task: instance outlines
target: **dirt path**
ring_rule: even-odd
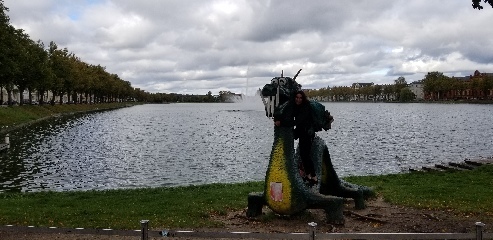
[[[324,222],[324,212],[320,210],[307,210],[307,213],[289,217],[270,214],[268,208],[264,209],[264,216],[254,219],[245,218],[245,211],[230,212],[226,215],[213,216],[214,219],[223,222],[225,226],[220,229],[179,229],[183,230],[191,230],[197,232],[236,232],[240,231],[249,232],[278,233],[309,232],[308,222],[317,222],[317,232],[324,233],[396,233],[400,232],[417,233],[475,233],[475,222],[481,221],[473,216],[459,216],[443,211],[421,210],[390,205],[379,198],[368,201],[368,207],[363,210],[355,210],[351,202],[347,202],[344,215],[346,220],[345,225],[333,225]],[[0,240],[14,240],[35,239],[44,240],[53,239],[64,240],[68,239],[87,240],[140,239],[139,233],[129,236],[124,233],[120,235],[106,235],[100,231],[93,234],[73,234],[73,232],[64,232],[56,233],[39,230],[26,232],[13,228],[9,230],[0,230]],[[493,222],[485,222],[485,232],[491,232]],[[151,229],[153,234],[165,228]],[[164,238],[150,235],[149,239],[162,239]],[[192,238],[175,238],[169,237],[168,239],[194,239]]]

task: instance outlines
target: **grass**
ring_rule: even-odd
[[[387,201],[394,204],[420,208],[450,211],[458,214],[469,215],[481,215],[493,218],[493,201],[490,200],[493,195],[493,165],[486,165],[471,171],[424,172],[418,172],[406,174],[399,174],[376,176],[354,177],[348,177],[347,180],[354,183],[374,186],[376,191]]]
[[[21,193],[0,193],[0,224],[68,227],[127,229],[138,229],[140,220],[147,219],[156,227],[179,228],[222,227],[221,223],[213,220],[212,215],[225,215],[228,211],[246,208],[248,193],[262,190],[263,185],[260,181],[236,184],[216,184],[184,187],[94,191]],[[344,179],[350,182],[374,187],[379,195],[393,204],[407,206],[448,211],[455,214],[473,217],[479,221],[493,220],[493,203],[490,199],[493,194],[493,165],[487,165],[471,171],[397,174],[392,175],[349,177]],[[265,217],[262,221],[269,221],[269,217]]]
[[[0,107],[0,131],[6,131],[20,125],[28,123],[37,120],[56,115],[90,111],[99,110],[110,109],[122,107],[129,105],[129,103],[104,103],[100,104],[65,104],[61,105],[57,104],[53,105],[48,104],[40,105],[29,105],[6,107]]]
[[[210,227],[221,226],[219,222],[211,221],[210,216],[215,214],[224,215],[231,209],[240,209],[245,207],[248,193],[262,189],[262,184],[257,183],[225,184],[216,184],[196,186],[165,188],[157,188],[122,190],[63,192],[17,193],[6,193],[0,194],[0,224],[11,224],[24,226],[31,225],[40,226],[77,227],[92,228],[137,229],[138,221],[143,219],[150,220],[154,226],[187,227]]]
[[[140,220],[146,219],[151,221],[153,226],[163,226],[169,228],[182,228],[219,227],[223,224],[212,219],[213,215],[225,215],[228,211],[246,208],[248,192],[262,191],[264,183],[257,182],[235,184],[221,184],[168,188],[154,188],[119,190],[22,193],[0,193],[0,225],[10,224],[24,226],[65,227],[69,228],[80,227],[87,228],[138,229]],[[455,214],[473,217],[478,221],[493,221],[493,201],[490,200],[493,195],[493,165],[487,165],[471,171],[452,171],[446,172],[397,174],[376,176],[361,176],[344,178],[349,182],[373,187],[385,200],[393,204],[412,207],[447,211]],[[84,104],[70,105],[57,105],[0,107],[0,132],[36,120],[53,115],[116,108],[128,105],[122,103],[88,105]],[[268,221],[276,216],[266,214],[261,221]]]

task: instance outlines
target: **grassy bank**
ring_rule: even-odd
[[[221,223],[213,221],[210,216],[218,214],[226,214],[228,210],[236,210],[246,208],[248,193],[262,190],[262,183],[258,182],[237,184],[217,184],[197,186],[166,188],[77,192],[12,193],[0,193],[0,224],[70,227],[128,229],[138,229],[138,221],[144,219],[150,220],[153,226],[161,226],[176,228],[220,227]],[[469,216],[476,221],[487,221],[493,219],[493,202],[489,200],[493,194],[493,165],[481,167],[472,171],[466,171],[439,173],[417,173],[377,176],[353,177],[345,179],[351,182],[374,187],[380,195],[393,204],[424,208],[437,209]]]
[[[0,107],[0,133],[8,131],[18,126],[49,117],[64,114],[101,110],[118,108],[127,106],[134,103],[104,103],[102,104],[65,104],[61,105],[57,104],[53,106],[49,104],[39,105],[29,105],[6,107]]]
[[[352,177],[347,178],[348,181],[359,184],[374,186],[376,191],[387,201],[394,204],[419,208],[435,209],[449,211],[461,214],[467,215],[493,218],[493,201],[490,200],[493,195],[493,165],[486,165],[471,171],[433,172],[418,172],[406,174],[400,174],[376,176]]]
[[[146,219],[151,221],[154,226],[162,226],[183,227],[220,226],[220,223],[209,220],[210,214],[224,214],[231,209],[245,208],[248,193],[262,189],[261,183],[257,183],[229,184],[218,184],[183,187],[123,190],[75,192],[14,193],[6,193],[0,194],[0,224],[47,226],[97,228],[130,229],[135,229],[139,220]]]

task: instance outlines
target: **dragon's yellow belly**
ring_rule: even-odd
[[[268,169],[266,174],[265,193],[265,199],[268,206],[275,212],[279,214],[288,215],[293,214],[302,210],[306,207],[306,202],[301,191],[300,186],[297,186],[296,178],[296,174],[299,174],[297,164],[293,163],[293,155],[292,144],[285,144],[287,143],[285,138],[279,137],[274,144]]]

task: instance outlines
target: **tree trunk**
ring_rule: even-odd
[[[53,107],[55,104],[55,99],[56,95],[53,91],[52,93],[52,98],[50,102],[52,103],[50,103]]]
[[[13,105],[12,96],[12,90],[7,89],[8,99],[8,105]]]
[[[31,88],[28,88],[28,99],[30,104],[34,103],[33,102]]]
[[[7,84],[7,86],[5,88],[7,92],[8,105],[10,106],[13,105],[12,94],[13,88],[12,86],[8,86],[11,84]]]

